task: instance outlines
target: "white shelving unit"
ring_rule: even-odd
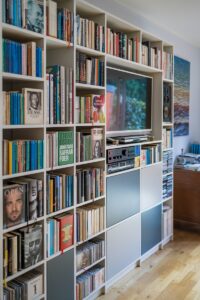
[[[84,299],[95,298],[101,293],[105,292],[108,287],[131,269],[138,265],[146,258],[160,248],[173,237],[173,233],[168,239],[161,238],[160,242],[144,253],[141,252],[142,244],[142,222],[144,214],[150,212],[153,208],[158,207],[162,208],[166,201],[173,209],[173,196],[168,199],[162,199],[162,193],[160,193],[160,197],[156,203],[152,203],[142,209],[142,199],[140,199],[140,205],[139,212],[111,226],[107,226],[107,190],[106,181],[120,175],[126,175],[133,171],[138,173],[141,182],[147,180],[149,173],[159,169],[160,175],[159,182],[162,186],[162,161],[145,167],[140,167],[133,170],[127,170],[114,174],[105,176],[105,195],[79,204],[76,203],[76,183],[74,179],[73,206],[47,215],[46,206],[46,175],[48,171],[65,170],[70,170],[71,174],[76,178],[76,170],[81,167],[90,166],[100,166],[106,171],[106,157],[94,160],[83,162],[76,162],[76,153],[74,152],[74,163],[69,165],[51,168],[46,168],[46,159],[44,154],[44,169],[10,175],[3,175],[2,167],[0,169],[0,189],[1,193],[0,210],[1,214],[0,221],[0,280],[1,284],[0,289],[0,299],[3,299],[3,284],[35,268],[40,267],[44,275],[44,294],[38,299],[49,300],[47,296],[48,294],[48,264],[58,260],[59,258],[64,257],[70,253],[69,260],[74,267],[66,268],[66,276],[73,278],[73,286],[70,287],[71,291],[69,300],[76,300],[76,277],[98,264],[105,266],[105,283],[99,287]],[[140,59],[138,63],[117,57],[98,51],[77,45],[76,42],[76,28],[74,28],[74,44],[68,44],[64,41],[53,38],[46,35],[46,28],[43,35],[7,24],[2,23],[1,9],[0,12],[0,92],[2,101],[2,92],[10,86],[15,88],[20,87],[36,87],[44,90],[44,107],[47,107],[46,99],[47,95],[45,77],[41,78],[20,75],[2,72],[2,37],[7,37],[16,40],[36,40],[40,42],[44,50],[44,56],[43,73],[46,74],[46,66],[56,64],[72,67],[74,71],[74,97],[80,93],[98,93],[106,96],[106,66],[112,66],[139,73],[153,78],[153,101],[152,116],[153,122],[152,127],[153,141],[129,145],[129,146],[153,144],[158,143],[162,144],[162,128],[166,126],[173,128],[173,123],[168,124],[164,124],[162,116],[163,102],[163,82],[169,83],[173,86],[173,79],[169,79],[163,78],[163,71],[159,69],[141,64],[141,50],[140,53]],[[43,177],[44,195],[43,203],[44,211],[44,216],[28,223],[41,222],[44,227],[44,259],[36,265],[21,271],[5,279],[3,277],[3,250],[2,240],[3,234],[16,230],[27,225],[27,223],[3,230],[3,186],[6,181],[12,178],[33,175]],[[120,31],[129,32],[137,32],[140,39],[144,38],[154,42],[159,42],[161,48],[167,47],[173,54],[173,46],[166,43],[148,33],[143,32],[143,30],[92,5],[83,0],[63,0],[62,4],[71,10],[74,14],[75,21],[77,13],[98,22],[104,26],[105,32],[108,25]],[[46,245],[47,219],[69,211],[73,213],[74,217],[74,245],[64,251],[64,253],[59,252],[50,257],[46,257]],[[77,209],[96,202],[101,203],[104,207],[104,230],[80,242],[76,242],[76,215]],[[82,127],[97,127],[101,126],[104,130],[104,137],[106,141],[107,134],[105,124],[46,124],[46,110],[45,108],[44,120],[44,124],[31,126],[21,125],[3,125],[2,112],[0,115],[0,140],[1,144],[0,157],[0,166],[2,166],[3,152],[2,145],[3,137],[5,133],[11,131],[15,133],[19,129],[26,133],[32,132],[36,137],[38,133],[44,138],[44,147],[46,147],[46,136],[47,130],[54,129],[62,129],[73,130],[74,134],[74,150],[76,149],[76,131]],[[79,83],[76,82],[76,55],[77,51],[93,56],[100,57],[105,63],[105,75],[104,86],[97,86]],[[76,255],[77,247],[91,239],[99,236],[104,237],[106,248],[106,255],[102,258],[84,270],[76,272]],[[120,242],[120,236],[128,236],[124,243],[128,245],[130,233],[137,237],[138,244],[136,248],[138,252],[130,255],[131,261],[127,262],[123,262],[123,243]],[[116,252],[121,251],[121,256],[122,262],[119,270],[113,272],[112,267],[114,262],[111,253],[116,245]],[[112,145],[106,145],[105,141],[104,154],[108,150],[117,147]],[[117,243],[112,245],[113,238],[118,235],[118,239]],[[46,0],[44,0],[44,16],[46,16]],[[1,112],[5,111],[1,100],[0,105]],[[162,150],[164,151],[173,150],[173,148]],[[46,24],[46,17],[44,17],[44,24]],[[133,225],[131,232],[130,228],[130,224]],[[128,228],[128,232],[122,232]],[[120,144],[119,148],[125,146]],[[144,183],[140,188],[144,188]],[[152,188],[156,191],[156,186]]]

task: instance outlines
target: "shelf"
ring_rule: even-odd
[[[5,234],[9,232],[14,231],[27,226],[40,222],[44,220],[44,216],[42,217],[38,217],[38,218],[33,220],[29,220],[23,223],[19,224],[18,225],[3,229],[3,234]]]
[[[115,56],[108,54],[106,54],[107,63],[113,65],[120,67],[127,68],[133,70],[149,73],[162,73],[163,71],[159,69],[151,67],[135,62],[125,59]]]
[[[92,164],[93,163],[105,161],[105,158],[97,158],[99,159],[95,159],[87,161],[80,162],[76,162],[76,166],[79,166],[88,164]]]
[[[146,168],[153,167],[151,166],[162,164],[162,161],[158,161],[160,162],[157,162],[150,164],[142,166],[141,165],[141,169]]]
[[[162,201],[161,201],[159,202],[158,202],[155,204],[149,207],[144,209],[145,210],[141,210],[141,213],[143,213],[152,209],[156,207],[157,207],[157,206],[162,204]]]
[[[46,217],[46,218],[50,218],[61,214],[69,211],[74,209],[74,206],[70,206],[72,207],[68,207],[55,212],[47,214]]]
[[[5,280],[5,282],[8,282],[28,272],[44,264],[44,260],[41,261],[34,265],[20,271],[12,275],[7,277]]]
[[[105,256],[100,259],[94,262],[94,263],[87,267],[77,272],[76,271],[76,276],[78,276],[82,274],[94,266],[103,261],[107,258]]]
[[[47,51],[48,49],[63,48],[69,48],[73,47],[73,44],[63,40],[48,36],[46,36],[46,41]]]
[[[122,171],[116,172],[109,174],[106,175],[107,178],[119,175],[127,173],[134,171],[140,170],[142,168],[139,167],[137,168],[130,168]]]
[[[19,173],[8,175],[4,175],[3,178],[2,176],[3,180],[8,179],[12,179],[17,177],[21,177],[35,174],[43,173],[44,171],[44,169],[41,169],[37,170],[31,171]]]
[[[163,78],[163,82],[172,83],[173,84],[174,83],[173,79],[171,79]]]
[[[32,31],[19,27],[5,23],[2,23],[2,30],[3,36],[8,37],[15,38],[13,39],[18,39],[20,38],[25,39],[25,38],[30,40],[31,39],[41,39],[45,36],[43,34],[37,33],[33,31]]]
[[[93,299],[92,298],[92,296],[97,293],[97,292],[103,288],[104,288],[105,284],[106,283],[103,284],[89,294],[87,297],[83,298],[83,300]]]
[[[97,233],[96,234],[91,236],[85,240],[83,241],[77,242],[76,245],[77,246],[81,245],[90,240],[106,232],[105,231],[104,229],[103,231],[101,231]]]
[[[173,127],[173,123],[167,122],[163,122],[163,127]]]
[[[137,143],[124,144],[114,145],[108,145],[106,146],[106,150],[109,150],[117,148],[121,148],[135,146],[142,145],[140,146],[144,145],[153,144],[162,143],[162,140],[157,140],[153,141],[149,141]]]
[[[3,79],[10,80],[28,81],[40,82],[44,82],[44,78],[36,77],[25,75],[11,73],[5,72],[3,72],[2,75]]]
[[[44,128],[44,125],[40,124],[42,125],[3,125],[3,129],[7,130],[12,129],[33,129],[38,128],[36,129],[43,128]]]
[[[76,83],[76,88],[81,89],[85,89],[100,90],[105,90],[105,86],[99,86],[88,84],[80,83]]]
[[[165,152],[168,151],[173,151],[173,148],[166,148],[161,151]]]
[[[105,198],[105,194],[104,196],[101,196],[97,198],[95,198],[91,200],[85,201],[81,203],[77,204],[76,205],[77,208],[84,206],[88,204],[90,204],[96,202]]]
[[[173,199],[173,196],[171,196],[162,200],[163,203],[169,201]]]
[[[168,175],[173,175],[173,172],[168,172],[170,173],[166,173],[162,175],[164,177]]]
[[[74,245],[71,246],[62,251],[60,251],[54,254],[49,257],[46,258],[47,261],[49,261],[55,258],[55,257],[59,257],[58,256],[63,254],[67,252],[68,251],[72,250],[74,247]]]
[[[48,128],[73,128],[74,126],[74,124],[46,124],[45,127]]]
[[[105,56],[105,52],[103,52],[93,49],[78,45],[76,46],[76,50],[77,50],[81,52],[89,55],[100,56]]]
[[[65,165],[59,166],[55,166],[50,168],[46,168],[46,171],[53,171],[67,168],[74,167],[74,163],[72,164]]]
[[[74,125],[77,127],[90,127],[95,126],[99,127],[102,126],[103,127],[107,125],[104,123],[78,123]]]

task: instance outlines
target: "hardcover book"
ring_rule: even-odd
[[[66,214],[56,219],[58,222],[59,220],[60,228],[60,251],[62,251],[64,250],[72,245],[73,245],[73,215],[69,214]]]
[[[103,129],[101,128],[93,128],[91,129],[92,135],[92,158],[95,159],[102,157],[103,147]]]
[[[24,222],[25,222],[26,200],[25,193],[25,189],[23,185],[17,184],[12,184],[14,185],[9,185],[4,187],[3,192],[3,203],[4,211],[3,220],[4,228],[6,228],[20,224]]]
[[[35,32],[43,34],[44,28],[44,5],[43,0],[27,0],[27,2],[26,7],[27,5],[26,14],[26,25],[27,29],[28,29]]]
[[[92,121],[95,123],[104,123],[105,121],[105,99],[104,95],[92,95]]]
[[[25,107],[24,106],[25,113],[24,111],[25,120],[25,124],[29,125],[36,124],[38,125],[43,124],[43,113],[44,115],[43,108],[43,90],[37,89],[31,89],[25,88],[24,90],[23,88]]]
[[[73,136],[73,132],[71,131],[59,131],[58,134],[58,165],[64,165],[73,163],[74,159],[74,149]]]

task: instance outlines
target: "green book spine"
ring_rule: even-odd
[[[62,165],[70,164],[74,162],[74,142],[73,131],[59,131],[58,134],[58,164],[59,166]]]

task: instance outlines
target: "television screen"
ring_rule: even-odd
[[[143,76],[137,74],[119,70],[112,68],[107,68],[107,86],[106,109],[106,123],[107,131],[125,131],[146,130],[151,129],[151,109],[152,87],[152,78]]]

